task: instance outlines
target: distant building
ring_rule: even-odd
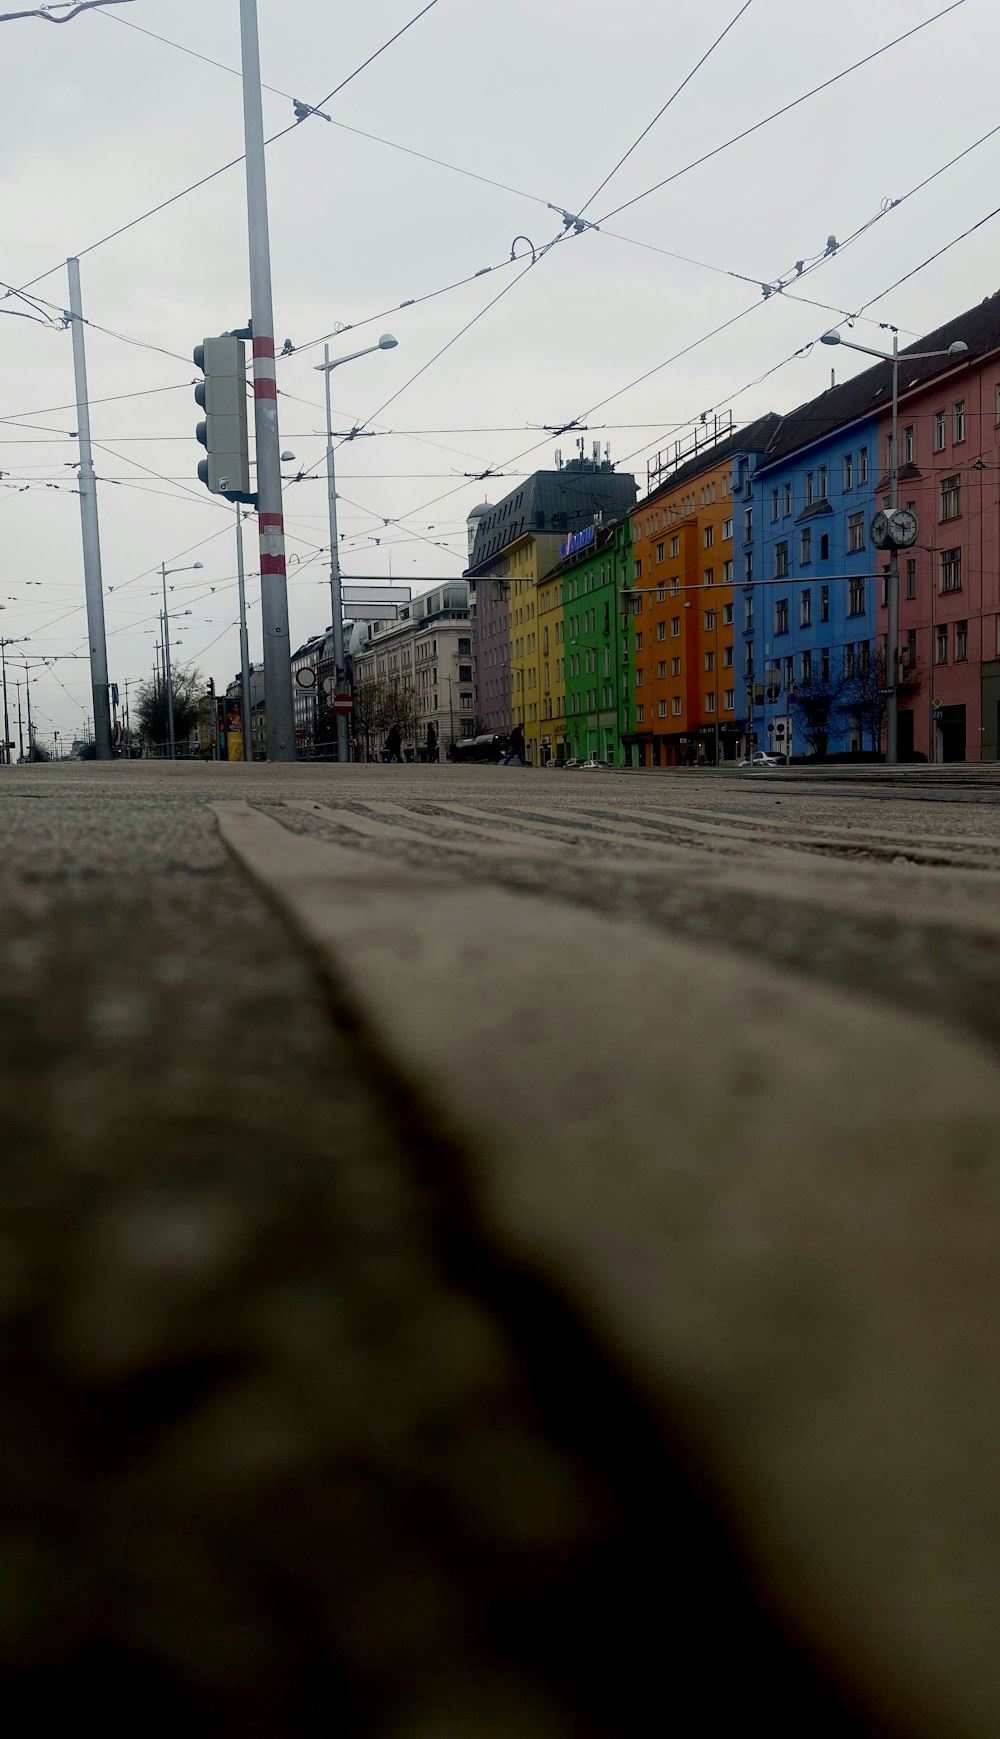
[[[400,684],[412,697],[412,718],[402,746],[415,758],[424,758],[432,745],[443,756],[452,743],[474,734],[478,726],[473,622],[468,581],[443,581],[402,608],[396,621],[370,624],[366,638],[359,637],[353,661],[355,696],[366,685]],[[386,736],[384,727],[374,733],[373,749],[380,752]],[[356,734],[360,734],[364,721],[356,719]],[[359,740],[358,753],[365,747]]]

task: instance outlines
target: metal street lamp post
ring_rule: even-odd
[[[171,664],[170,659],[169,624],[166,581],[169,574],[201,570],[204,564],[198,562],[185,567],[174,569],[167,569],[165,563],[161,563],[161,569],[163,604],[163,637],[164,673],[167,707],[169,758],[175,760],[176,754]]]
[[[346,664],[343,633],[343,608],[337,523],[334,448],[333,441],[330,377],[332,370],[368,354],[396,347],[398,341],[391,334],[384,334],[376,344],[331,361],[328,345],[324,345],[324,363],[315,367],[325,375],[325,398],[327,449],[326,453],[330,544],[331,548],[330,577],[335,673],[335,688],[344,678]],[[337,756],[339,763],[349,759],[349,718],[338,712],[336,716]]]
[[[892,399],[889,478],[891,515],[898,509],[899,462],[898,453],[898,422],[899,368],[901,361],[909,362],[940,357],[958,358],[968,353],[968,344],[957,340],[946,349],[924,352],[908,349],[900,358],[897,329],[892,327],[892,351],[886,352],[845,340],[837,328],[824,333],[820,342],[829,345],[839,345],[890,363],[892,370]],[[898,707],[899,555],[898,547],[894,542],[890,548],[886,653],[886,685],[888,690],[886,762],[894,765],[898,760]]]

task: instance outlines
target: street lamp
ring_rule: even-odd
[[[893,326],[891,353],[847,341],[836,328],[821,335],[821,342],[828,345],[840,345],[890,363],[892,368],[892,398],[890,456],[890,519],[888,605],[886,652],[886,684],[888,691],[886,762],[894,765],[898,759],[898,696],[897,692],[899,615],[899,544],[890,533],[898,507],[899,464],[898,459],[898,388],[900,363],[942,357],[958,358],[969,353],[965,341],[955,341],[945,349],[923,352],[908,349],[901,358],[898,346],[898,330]],[[911,534],[902,547],[915,541],[917,533],[915,523]]]
[[[333,369],[380,350],[388,350],[396,347],[398,340],[390,334],[383,334],[376,344],[331,361],[328,345],[324,345],[324,363],[315,367],[325,375],[325,391],[329,528],[331,549],[330,576],[335,673],[335,689],[342,681],[345,669],[345,657],[343,631],[343,609],[337,524],[334,450],[333,439],[330,378]],[[349,722],[347,716],[338,712],[336,716],[337,756],[339,762],[347,762],[349,755]]]
[[[161,563],[161,569],[163,604],[164,667],[168,720],[169,758],[174,759],[176,755],[170,655],[168,612],[167,605],[167,578],[169,574],[201,570],[204,565],[200,562],[172,570],[167,569],[165,563]]]

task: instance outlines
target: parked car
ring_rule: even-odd
[[[581,763],[581,770],[611,770],[611,764],[606,761],[592,757],[585,760]]]
[[[774,768],[786,763],[787,757],[775,753],[758,750],[750,757],[741,762],[742,768],[757,769]]]
[[[564,770],[578,770],[583,766],[583,762],[579,758],[571,757],[565,760],[562,764]]]

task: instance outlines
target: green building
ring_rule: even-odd
[[[632,542],[631,515],[606,526],[587,527],[566,540],[566,553],[551,577],[561,577],[564,626],[566,756],[583,759],[594,756],[618,766],[631,764],[635,725],[633,692],[629,681],[631,614],[627,606],[627,590],[632,582]]]

